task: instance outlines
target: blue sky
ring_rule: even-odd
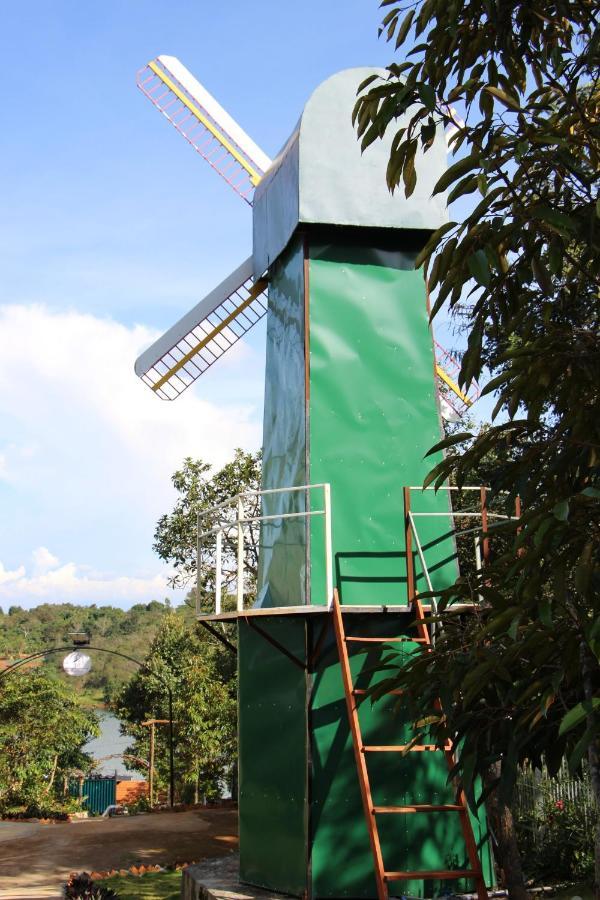
[[[222,182],[137,90],[135,72],[160,53],[176,55],[271,156],[284,144],[313,88],[335,71],[357,65],[386,65],[392,49],[376,36],[381,15],[376,0],[305,0],[300,4],[260,0],[253,4],[126,0],[24,1],[3,6],[1,96],[3,119],[0,171],[0,607],[65,601],[128,604],[173,595],[166,587],[167,572],[151,549],[155,522],[174,502],[169,476],[188,454],[221,465],[237,446],[256,448],[261,442],[265,326],[257,328],[193,388],[173,404],[161,403],[134,377],[133,364],[137,354],[251,253],[251,210]]]
[[[274,155],[290,133],[310,92],[327,76],[347,66],[388,63],[391,51],[377,36],[379,9],[371,0],[306,0],[301,4],[259,0],[254,4],[124,0],[24,1],[3,6],[1,96],[3,119],[0,171],[0,606],[66,601],[127,604],[165,597],[167,572],[150,548],[155,522],[174,502],[169,476],[187,454],[218,464],[226,461],[235,446],[257,447],[261,438],[264,333],[263,328],[175,404],[160,403],[135,379],[132,366],[137,354],[251,252],[251,212],[160,116],[135,87],[136,71],[161,52],[178,56],[268,153]]]

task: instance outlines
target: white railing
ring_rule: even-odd
[[[406,510],[407,522],[412,533],[428,591],[434,595],[434,589],[415,521],[415,517],[441,517],[453,520],[464,518],[472,518],[479,519],[480,523],[476,527],[464,529],[453,528],[450,534],[454,537],[462,537],[469,534],[474,534],[475,565],[478,572],[483,568],[482,551],[482,543],[489,535],[492,530],[503,524],[503,521],[520,517],[520,500],[516,505],[516,516],[512,516],[489,511],[487,507],[486,496],[488,488],[484,486],[466,486],[460,487],[444,485],[436,488],[432,486],[425,488],[421,486],[411,486],[406,489],[410,498],[411,492],[438,491],[451,491],[478,492],[481,497],[481,509],[477,511],[468,511],[454,510],[450,507],[447,511],[431,511],[413,512],[410,507]],[[437,597],[431,596],[430,601],[433,613],[437,612]],[[490,519],[501,520],[494,523],[490,523]],[[479,601],[483,600],[480,594]]]
[[[298,486],[242,492],[216,506],[198,513],[197,518],[197,570],[196,593],[196,615],[202,615],[200,607],[202,574],[201,569],[202,547],[207,538],[215,536],[215,571],[214,614],[220,614],[222,610],[223,558],[223,533],[231,529],[236,529],[237,551],[236,578],[237,612],[244,610],[245,549],[244,526],[263,522],[295,518],[308,518],[314,516],[324,516],[325,605],[330,608],[333,598],[332,531],[331,520],[331,492],[329,483],[318,483]],[[244,500],[272,495],[305,492],[309,498],[311,490],[322,490],[323,509],[286,512],[263,515],[245,515]],[[202,530],[202,523],[206,518],[214,516],[231,508],[235,507],[235,518],[229,521],[220,523],[209,529]]]

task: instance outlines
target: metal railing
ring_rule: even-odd
[[[201,564],[203,541],[210,537],[215,536],[215,571],[214,614],[220,614],[222,610],[223,567],[223,535],[227,530],[236,529],[236,610],[241,613],[244,608],[245,550],[244,526],[270,521],[319,516],[324,517],[324,549],[326,605],[329,609],[333,600],[332,528],[331,523],[331,492],[329,483],[318,483],[280,488],[242,492],[211,508],[197,513],[196,616],[203,615],[200,605],[202,593],[202,577]],[[303,492],[310,499],[310,491],[322,490],[323,508],[255,515],[245,515],[244,500],[262,498],[266,496],[289,494]],[[232,521],[221,522],[209,529],[202,530],[202,521],[227,510],[235,507],[235,517]]]
[[[462,537],[469,534],[475,534],[474,542],[476,570],[479,572],[488,561],[490,552],[489,533],[493,528],[498,527],[508,520],[520,518],[521,512],[520,497],[515,498],[515,516],[491,512],[488,508],[488,488],[484,486],[463,486],[462,488],[447,485],[436,487],[409,486],[404,488],[405,531],[408,597],[409,604],[416,595],[416,577],[412,552],[412,544],[413,538],[428,591],[432,594],[430,601],[433,614],[437,611],[437,602],[434,589],[415,521],[415,517],[438,517],[449,518],[454,521],[461,518],[473,518],[480,519],[480,523],[474,528],[462,529],[453,528],[450,534],[454,537]],[[480,511],[456,510],[451,508],[442,512],[433,511],[413,512],[411,508],[411,491],[423,492],[436,491],[478,492],[480,496]],[[491,519],[502,520],[494,523]]]

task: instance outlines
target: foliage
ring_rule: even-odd
[[[90,712],[82,709],[73,691],[43,671],[35,670],[26,672],[17,672],[0,679],[0,809],[22,809],[31,815],[42,815],[54,810],[60,797],[64,779],[72,769],[88,765],[91,758],[81,751],[85,743],[98,733],[97,718]]]
[[[65,900],[119,900],[119,895],[109,887],[96,884],[87,873],[72,874],[65,888]]]
[[[464,387],[486,367],[492,376],[485,391],[498,393],[492,426],[478,435],[458,434],[437,445],[448,453],[427,479],[438,485],[451,475],[458,484],[478,481],[478,468],[491,451],[501,450],[501,461],[489,472],[493,491],[522,495],[525,511],[519,522],[505,525],[510,550],[498,554],[481,578],[463,578],[451,594],[468,600],[482,594],[488,606],[457,628],[451,615],[443,616],[445,634],[429,659],[416,661],[400,679],[421,679],[425,691],[444,692],[447,720],[435,715],[430,725],[439,736],[450,729],[466,741],[460,764],[466,784],[497,759],[506,796],[510,794],[520,761],[545,759],[553,772],[567,753],[573,771],[588,751],[596,793],[600,794],[598,758],[600,666],[600,420],[597,413],[600,396],[600,245],[597,194],[600,135],[598,76],[599,44],[597,0],[537,0],[497,4],[484,0],[429,0],[408,4],[384,0],[386,34],[399,50],[415,42],[401,63],[390,66],[387,78],[365,81],[354,114],[364,149],[391,127],[395,132],[387,175],[390,188],[402,183],[407,196],[415,189],[417,149],[427,152],[440,125],[456,129],[451,142],[455,160],[433,189],[436,194],[450,189],[449,202],[471,196],[471,211],[435,232],[419,256],[435,298],[433,316],[446,304],[461,315],[469,337],[459,380]],[[406,112],[408,121],[398,129],[395,117]]]
[[[161,517],[156,526],[154,547],[160,558],[172,564],[175,573],[171,583],[176,586],[188,586],[196,575],[197,539],[197,514],[210,510],[240,493],[260,490],[261,453],[249,453],[237,449],[233,460],[214,473],[210,465],[200,460],[185,459],[182,468],[174,473],[172,480],[179,497],[172,512]],[[236,581],[237,529],[232,523],[237,507],[232,505],[223,510],[203,517],[203,527],[207,532],[218,524],[223,525],[223,591],[231,592]],[[258,564],[258,529],[254,523],[245,528],[245,596],[250,599],[255,595]],[[215,536],[207,536],[202,542],[202,586],[204,598],[214,594],[215,550]],[[259,514],[259,499],[251,496],[245,499],[246,515],[251,518]]]
[[[166,684],[170,685],[173,695],[175,766],[178,795],[189,785],[194,798],[219,796],[220,782],[235,763],[236,741],[236,687],[234,670],[230,661],[224,658],[224,651],[210,639],[190,628],[183,613],[174,611],[165,616],[160,632],[156,636],[144,661],[147,667],[136,672],[117,699],[114,710],[125,725],[125,732],[133,737],[133,742],[126,752],[145,759],[149,758],[149,729],[140,723],[150,718],[168,719],[168,695]],[[168,724],[156,726],[155,763],[158,785],[167,786],[169,781]]]
[[[36,652],[45,648],[69,645],[68,632],[82,631],[89,634],[94,645],[123,653],[138,659],[143,658],[168,608],[168,603],[153,601],[147,604],[137,604],[126,610],[110,606],[78,606],[74,604],[44,604],[29,610],[13,607],[3,616],[0,631],[0,656],[9,657]],[[92,670],[88,675],[77,679],[69,678],[62,670],[62,654],[49,655],[43,662],[43,669],[66,683],[89,705],[96,707],[119,691],[128,680],[135,669],[132,663],[113,655],[92,651]],[[189,613],[189,623],[193,623],[193,616]]]
[[[586,879],[593,875],[594,865],[594,831],[589,820],[584,817],[578,802],[571,800],[556,800],[548,798],[538,809],[531,813],[520,815],[517,821],[517,829],[527,873],[531,877],[543,884]]]

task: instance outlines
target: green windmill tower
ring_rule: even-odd
[[[364,692],[381,674],[371,672],[384,654],[426,652],[431,632],[417,590],[442,590],[458,575],[448,494],[416,491],[433,463],[423,457],[441,437],[441,413],[452,416],[469,402],[437,360],[428,323],[426,285],[413,263],[431,232],[447,221],[444,199],[430,192],[447,165],[443,131],[429,151],[417,157],[418,186],[410,199],[389,194],[383,177],[391,145],[383,140],[362,156],[350,119],[358,85],[376,70],[359,68],[342,71],[321,84],[309,99],[295,130],[275,160],[269,159],[176,58],[162,56],[139,72],[138,86],[202,156],[253,208],[253,254],[136,361],[136,372],[163,400],[176,398],[267,313],[266,363],[258,589],[253,609],[243,606],[243,541],[248,521],[241,498],[235,498],[239,569],[237,613],[220,612],[220,530],[217,524],[216,611],[202,621],[238,621],[240,878],[244,882],[302,898],[387,898],[390,893],[430,896],[467,887],[485,898],[492,871],[483,813],[478,820],[468,811],[464,796],[446,783],[454,748],[411,744],[410,724],[393,695],[372,707]],[[440,392],[441,383],[455,391],[454,396]]]

